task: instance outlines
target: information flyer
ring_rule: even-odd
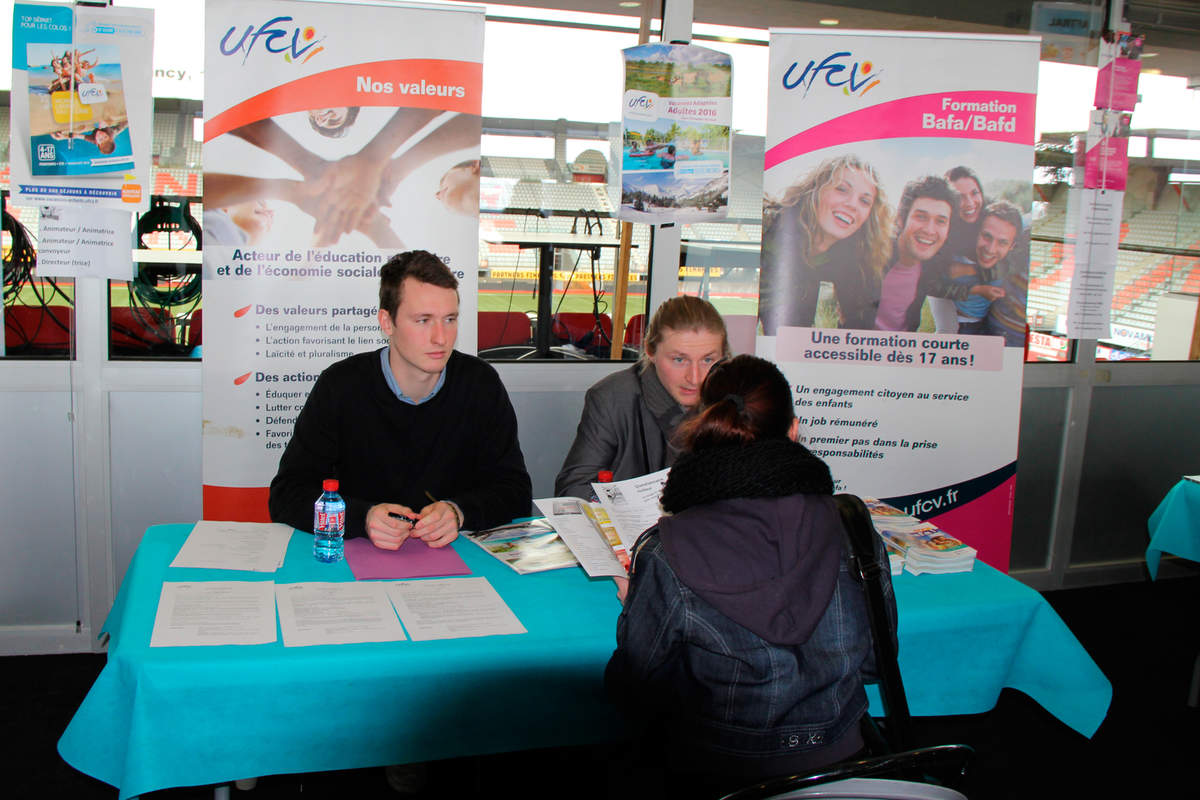
[[[773,356],[791,380],[805,444],[830,465],[838,490],[875,497],[937,525],[976,549],[982,561],[1008,570],[1023,361],[1038,40],[1034,37],[775,30],[771,31],[760,302],[759,354]]]
[[[475,352],[481,90],[484,16],[481,7],[380,6],[261,2],[209,2],[206,13],[204,256],[205,310],[203,441],[204,515],[206,519],[266,520],[268,485],[313,383],[324,368],[348,355],[387,344],[378,322],[378,270],[395,253],[419,248],[437,254],[460,279],[461,312],[457,348]]]
[[[151,159],[153,10],[130,8],[106,8],[18,3],[13,6],[13,72],[11,100],[11,182],[14,202],[27,204],[81,205],[139,211],[147,209]]]
[[[622,50],[625,72],[622,118],[622,197],[618,215],[621,220],[659,224],[667,222],[698,222],[723,219],[727,214],[730,179],[732,62],[730,55],[696,45],[644,44]]]

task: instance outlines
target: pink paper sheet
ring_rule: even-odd
[[[420,539],[408,538],[398,550],[392,551],[377,548],[366,538],[353,538],[345,541],[345,555],[347,563],[357,580],[396,579],[449,576],[470,574],[471,570],[451,546],[433,549]]]

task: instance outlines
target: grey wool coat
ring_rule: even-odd
[[[679,452],[672,440],[686,413],[659,380],[652,364],[642,370],[640,364],[605,377],[587,390],[584,407],[575,438],[555,482],[555,496],[572,496],[588,499],[593,493],[590,485],[600,470],[612,470],[615,480],[624,480],[671,466]]]

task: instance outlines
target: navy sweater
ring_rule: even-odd
[[[417,511],[431,503],[426,492],[439,500],[452,500],[462,509],[465,529],[480,529],[494,526],[531,513],[531,483],[518,442],[517,423],[508,395],[493,367],[477,358],[454,351],[448,363],[445,383],[433,398],[417,406],[401,402],[388,387],[381,370],[378,350],[349,357],[324,369],[296,421],[293,435],[281,457],[278,472],[271,484],[269,506],[272,520],[311,531],[314,505],[324,478],[339,478],[341,494],[347,503],[346,537],[364,536],[367,510],[381,502],[399,503]]]

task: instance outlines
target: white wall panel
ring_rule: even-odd
[[[194,522],[201,517],[201,393],[185,391],[114,392],[109,395],[112,547],[115,584],[119,586],[129,562],[146,528],[153,524]]]
[[[71,629],[80,617],[78,596],[73,441],[71,419],[71,394],[66,391],[0,391],[0,476],[0,548],[0,626],[70,625]]]

